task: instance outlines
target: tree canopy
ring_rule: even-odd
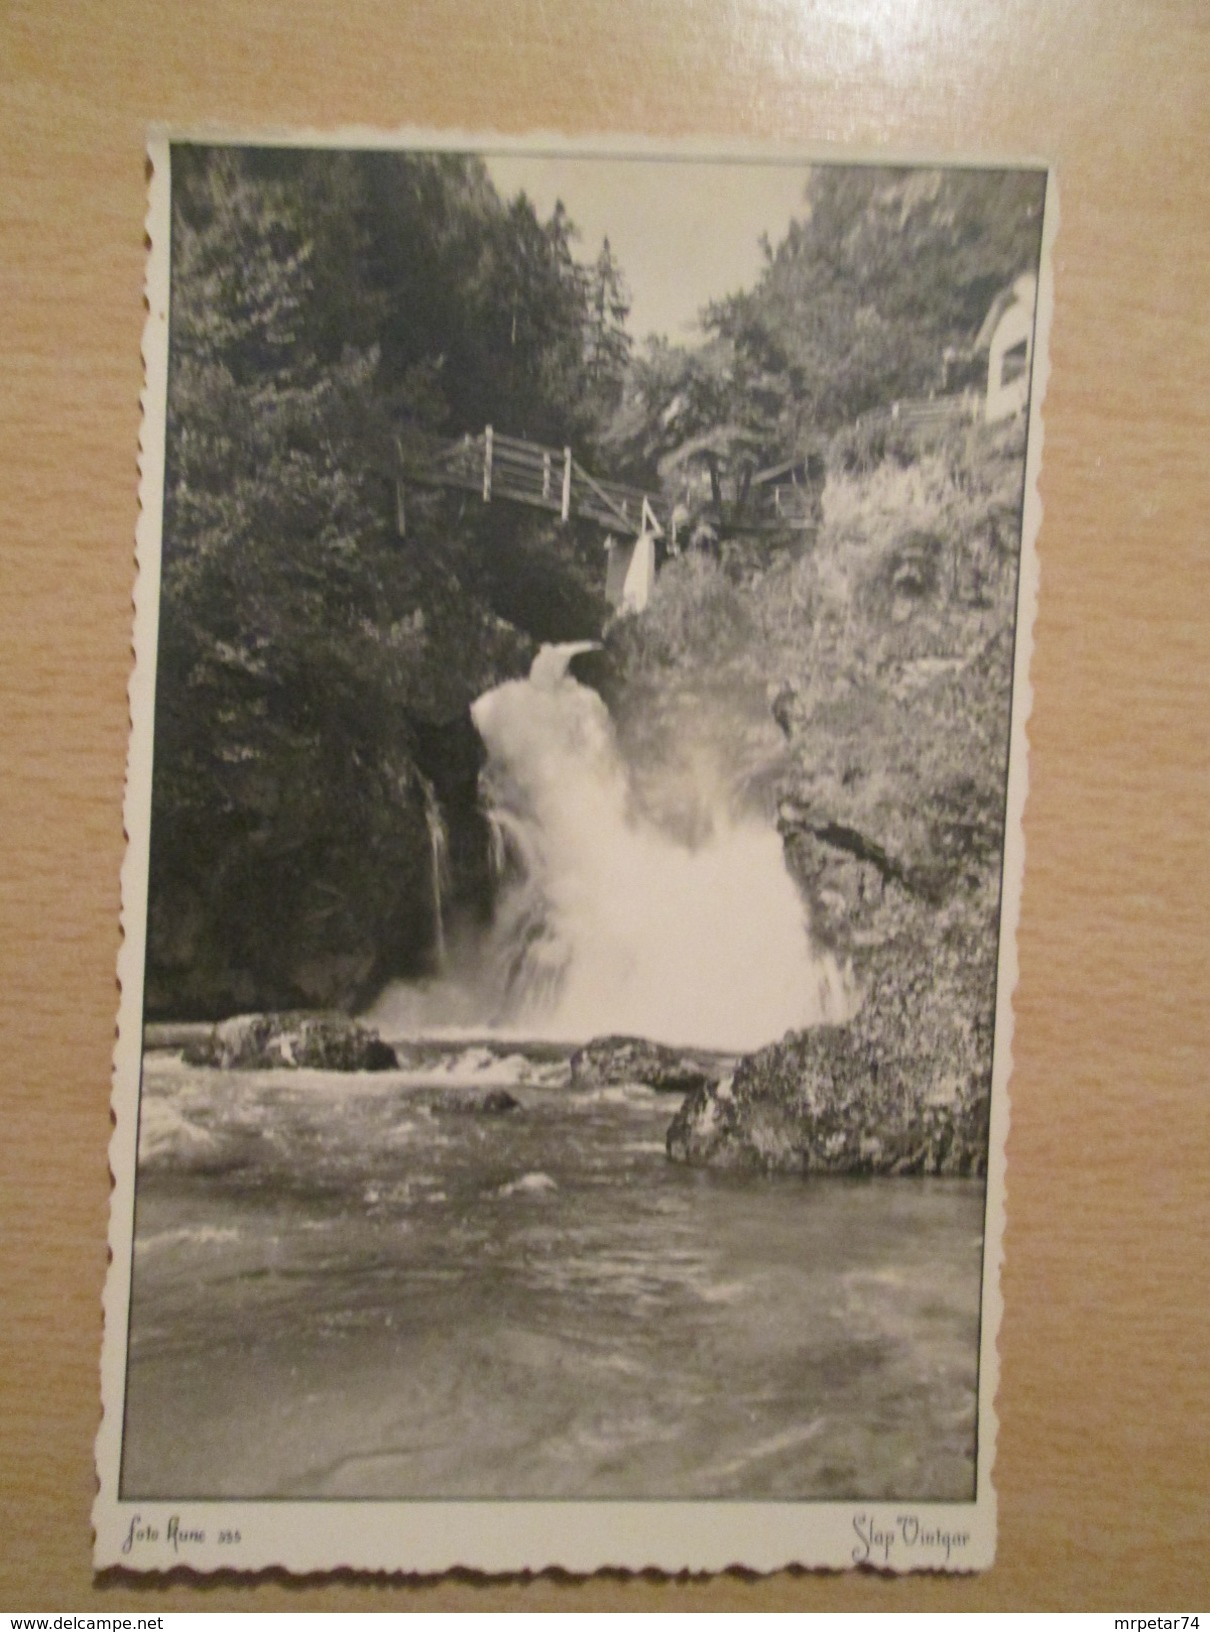
[[[806,190],[805,211],[776,248],[766,248],[766,267],[756,287],[710,308],[706,321],[709,332],[732,343],[749,366],[784,380],[794,428],[836,429],[864,410],[903,396],[923,393],[937,383],[944,348],[970,346],[994,296],[1020,273],[1037,269],[1045,178],[1041,172],[959,169],[905,170],[821,167],[812,171]]]
[[[703,314],[704,339],[696,347],[653,343],[633,359],[620,405],[603,435],[603,446],[632,477],[653,476],[693,442],[731,427],[735,449],[772,464],[851,422],[862,412],[901,397],[925,394],[940,384],[943,353],[970,347],[995,295],[1021,272],[1037,268],[1045,179],[1041,172],[820,166],[809,173],[801,214],[776,246],[764,243],[765,265],[756,285],[710,306]]]

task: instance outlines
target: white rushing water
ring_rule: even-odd
[[[779,835],[766,824],[715,809],[707,836],[691,847],[639,813],[607,710],[597,693],[575,681],[567,667],[584,643],[542,648],[527,679],[507,682],[480,697],[472,712],[488,753],[483,784],[493,829],[493,856],[500,880],[495,922],[484,940],[448,947],[446,976],[421,988],[399,984],[384,995],[373,1018],[389,1030],[414,1030],[445,1023],[507,1029],[526,1036],[576,1040],[618,1031],[676,1044],[735,1050],[759,1047],[791,1030],[841,1016],[843,983],[833,961],[812,952],[803,904],[786,869]]]
[[[430,845],[430,876],[434,921],[434,946],[436,963],[439,970],[444,970],[446,963],[446,946],[444,916],[444,902],[449,883],[448,835],[435,791],[431,783],[424,781],[425,813]]]

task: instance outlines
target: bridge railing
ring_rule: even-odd
[[[645,499],[653,516],[659,514],[660,498],[622,483],[596,480],[575,460],[569,448],[555,448],[500,434],[488,426],[483,434],[418,450],[413,447],[409,458],[400,450],[401,474],[412,480],[481,493],[485,502],[496,496],[548,510],[566,520],[574,515],[589,518],[611,529],[641,531],[643,526]]]
[[[907,430],[920,429],[934,429],[977,419],[980,411],[980,402],[976,393],[966,392],[931,398],[902,399],[886,406],[866,411],[857,417],[856,424],[862,428],[900,426]]]

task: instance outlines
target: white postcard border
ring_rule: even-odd
[[[733,1566],[769,1572],[789,1565],[903,1571],[985,1570],[995,1560],[996,1492],[992,1478],[998,1426],[999,1336],[1017,937],[1024,864],[1023,815],[1028,792],[1029,671],[1039,582],[1036,542],[1043,512],[1039,488],[1053,290],[1053,248],[1058,226],[1057,184],[1048,168],[1030,402],[1019,576],[988,1165],[978,1389],[976,1498],[971,1504],[735,1501],[125,1501],[119,1495],[131,1279],[143,1024],[154,703],[158,643],[170,272],[170,134],[156,130],[147,145],[150,165],[130,728],[124,821],[129,842],[121,876],[123,941],[116,964],[121,989],[111,1105],[115,1124],[108,1155],[113,1178],[104,1305],[102,1419],[96,1441],[95,1568],[144,1571],[282,1568],[297,1573],[343,1569],[428,1575],[459,1567],[492,1573],[558,1567],[583,1574],[602,1568],[718,1571]],[[982,168],[1044,166],[1039,160],[842,150],[804,153],[704,140],[665,144],[632,138],[514,137],[426,131],[173,132],[171,140],[338,147],[557,153],[741,162],[894,163]]]

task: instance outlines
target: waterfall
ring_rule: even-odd
[[[494,886],[499,886],[504,879],[508,863],[508,838],[506,825],[498,813],[488,805],[486,812],[489,839],[488,856],[489,873]]]
[[[396,984],[381,997],[373,1018],[389,1031],[414,1032],[438,1026],[570,1042],[608,1033],[634,1034],[677,1045],[749,1051],[791,1030],[845,1017],[845,982],[834,961],[812,949],[803,904],[787,871],[779,835],[765,822],[730,811],[725,776],[703,776],[682,791],[686,805],[709,806],[709,819],[658,825],[639,810],[607,709],[597,693],[577,683],[567,667],[582,644],[542,648],[527,679],[508,682],[479,697],[471,712],[488,754],[481,781],[497,895],[492,925],[438,940],[445,967],[429,982]],[[430,808],[435,901],[440,902],[445,835],[434,799]]]
[[[437,968],[443,971],[446,965],[446,947],[444,917],[444,902],[450,883],[448,845],[448,834],[434,787],[426,778],[421,778],[425,804],[425,815],[430,847],[430,874],[434,929],[434,949]]]

